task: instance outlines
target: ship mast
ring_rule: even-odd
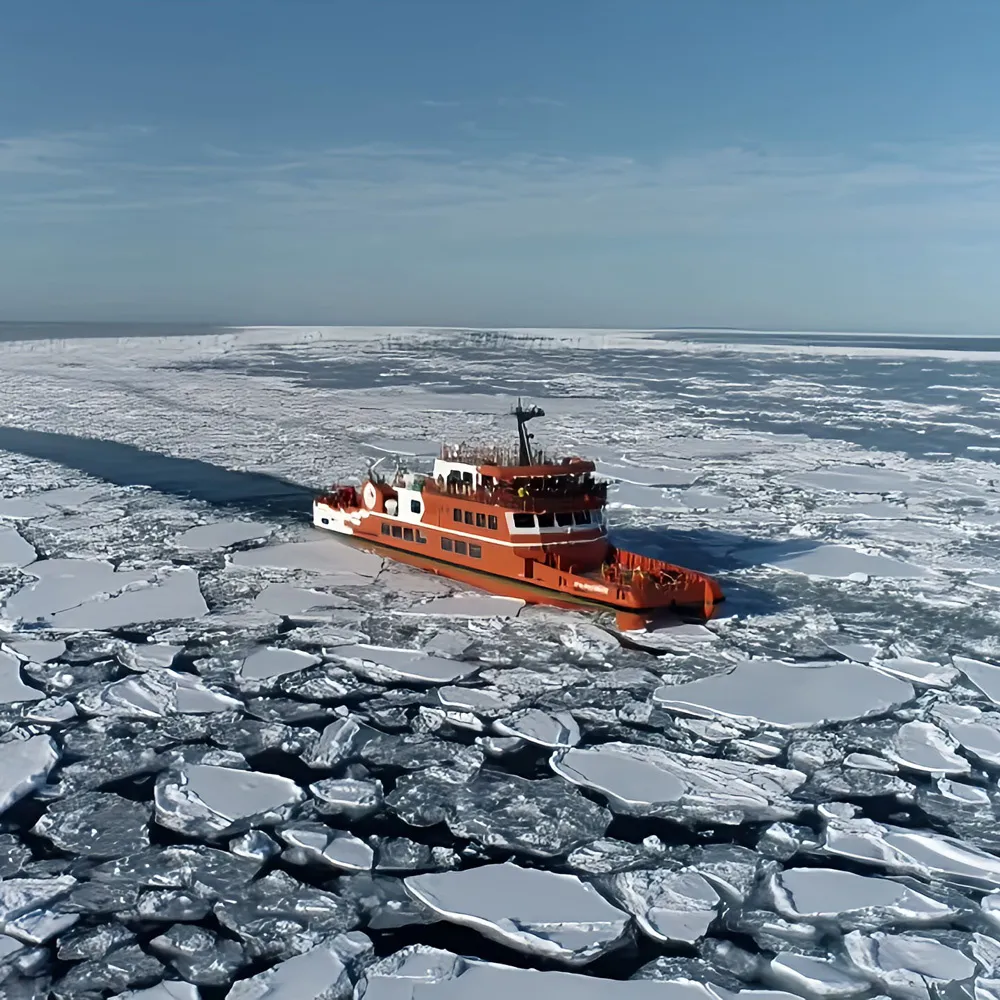
[[[515,416],[518,426],[519,450],[518,465],[523,466],[529,466],[533,464],[533,459],[530,442],[535,436],[527,432],[525,426],[528,420],[538,416],[545,416],[544,411],[536,406],[524,408],[519,397],[517,406],[510,412]]]

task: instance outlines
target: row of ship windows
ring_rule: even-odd
[[[453,520],[458,523],[463,523],[480,527],[488,527],[489,530],[498,530],[498,519],[496,515],[486,515],[482,513],[475,513],[471,511],[458,508],[453,508]]]
[[[477,544],[468,544],[463,540],[454,540],[443,535],[440,540],[441,550],[448,551],[478,559],[482,557],[482,547]],[[426,536],[418,529],[393,525],[383,522],[381,526],[381,534],[383,535],[424,544],[427,540]]]
[[[555,527],[570,527],[574,525],[588,525],[592,523],[591,512],[586,510],[572,512],[546,513],[535,514],[519,512],[513,514],[513,524],[515,528],[528,529],[536,528],[543,529]],[[458,523],[486,527],[490,530],[498,530],[498,518],[494,515],[487,515],[457,508],[453,508],[453,520]]]
[[[592,521],[590,509],[572,512],[544,513],[535,514],[527,513],[514,513],[513,518],[514,528],[535,528],[544,529],[554,527],[570,527],[574,525],[590,525]]]
[[[426,536],[420,531],[410,527],[403,527],[399,525],[393,525],[383,522],[381,525],[381,534],[384,535],[425,544],[427,540]]]

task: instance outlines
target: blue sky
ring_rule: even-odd
[[[769,328],[997,333],[1000,314],[1000,4],[993,0],[511,0],[493,4],[460,0],[35,0],[6,6],[0,40],[0,318],[554,326],[739,326]]]

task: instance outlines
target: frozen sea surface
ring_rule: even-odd
[[[18,998],[490,1000],[494,998],[672,1000],[1000,998],[1000,500],[994,443],[1000,432],[1000,340],[697,331],[542,331],[315,328],[189,329],[0,324],[0,624],[0,995]],[[418,470],[444,441],[512,440],[508,408],[520,394],[547,410],[533,431],[550,450],[593,457],[611,480],[609,521],[616,543],[717,575],[728,599],[714,622],[622,634],[608,616],[526,606],[402,566],[310,528],[311,493],[357,476],[369,458],[398,455]]]

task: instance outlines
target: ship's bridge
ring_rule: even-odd
[[[432,477],[435,481],[446,486],[467,486],[474,489],[499,483],[515,484],[523,480],[558,479],[568,484],[594,473],[595,463],[576,457],[557,459],[542,453],[536,453],[529,464],[520,463],[514,449],[468,447],[463,445],[452,447],[446,446],[434,463]]]

